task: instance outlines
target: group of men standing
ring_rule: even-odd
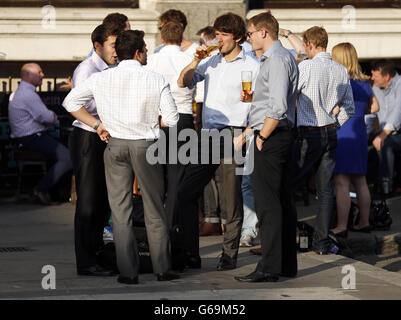
[[[234,149],[241,150],[251,134],[255,135],[253,151],[254,170],[251,175],[256,211],[260,226],[262,257],[253,273],[235,278],[240,281],[257,282],[277,281],[280,276],[293,277],[297,274],[296,239],[296,212],[293,196],[296,187],[313,168],[317,167],[317,189],[320,205],[313,245],[316,252],[323,254],[330,253],[331,249],[328,239],[329,223],[333,198],[332,173],[335,163],[336,129],[352,116],[354,107],[352,93],[346,69],[332,60],[326,50],[328,40],[326,30],[317,26],[303,32],[303,43],[309,59],[298,66],[294,57],[278,40],[279,24],[269,11],[250,18],[247,26],[240,16],[230,13],[218,17],[213,25],[219,46],[219,53],[204,60],[201,53],[207,46],[199,46],[192,59],[184,55],[181,46],[183,26],[179,21],[164,22],[160,29],[163,44],[158,53],[148,57],[143,31],[126,30],[116,35],[104,24],[98,27],[99,37],[92,35],[94,53],[79,66],[74,74],[72,90],[62,104],[82,125],[75,125],[71,141],[72,158],[77,179],[78,198],[76,220],[76,237],[78,274],[109,276],[110,271],[98,266],[95,260],[78,263],[79,247],[85,250],[85,243],[92,243],[88,250],[94,254],[97,245],[93,238],[99,239],[101,227],[107,217],[108,201],[111,207],[118,266],[120,273],[118,281],[127,284],[138,283],[138,255],[131,222],[133,174],[138,178],[144,204],[145,221],[154,271],[159,281],[176,279],[180,276],[171,271],[169,233],[174,217],[181,217],[185,241],[184,246],[188,267],[200,268],[198,216],[198,199],[219,166],[222,171],[226,214],[226,231],[224,235],[222,254],[217,265],[217,270],[222,271],[236,268],[243,215],[241,188],[241,176],[236,169],[242,165],[234,155]],[[225,153],[227,139],[200,141],[197,155],[188,163],[168,164],[166,189],[162,164],[150,164],[146,156],[148,148],[160,138],[160,128],[166,128],[167,141],[171,143],[183,129],[193,129],[192,106],[195,84],[204,80],[204,101],[202,113],[202,131],[228,133],[231,154]],[[252,71],[253,102],[243,100],[241,77],[243,71]],[[255,52],[262,52],[260,64],[243,50],[241,45],[247,38]],[[205,163],[204,156],[211,146],[215,148],[217,143],[219,161],[213,161],[211,154]],[[79,231],[92,224],[95,218],[98,227],[89,232]],[[105,213],[78,213],[86,207]],[[178,139],[179,146],[194,143],[189,139]],[[97,203],[89,202],[91,196],[84,193],[96,195]],[[92,153],[96,159],[88,160],[87,153]]]

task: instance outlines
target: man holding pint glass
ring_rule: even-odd
[[[241,102],[241,93],[242,89],[241,76],[241,71],[252,71],[252,83],[256,79],[259,67],[258,63],[249,56],[245,55],[240,45],[245,39],[246,28],[243,19],[236,14],[228,13],[217,18],[214,25],[219,48],[219,53],[201,63],[203,56],[202,50],[208,49],[204,45],[198,48],[193,60],[181,73],[178,82],[178,86],[192,88],[200,81],[205,80],[205,92],[202,116],[202,124],[203,130],[209,130],[216,129],[220,132],[230,132],[231,144],[235,128],[239,131],[246,129],[250,103]],[[236,265],[243,218],[243,209],[241,189],[242,175],[236,175],[237,165],[233,156],[228,159],[224,159],[224,146],[223,139],[220,139],[219,149],[220,159],[219,164],[212,164],[211,158],[207,164],[200,161],[202,153],[207,151],[199,148],[198,162],[189,164],[182,182],[179,188],[177,203],[177,214],[185,218],[184,226],[185,250],[190,260],[199,259],[199,237],[197,207],[197,200],[217,169],[222,165],[222,190],[225,196],[226,212],[226,231],[224,235],[223,251],[217,266],[218,271],[234,269]]]
[[[255,137],[254,158],[254,170],[251,176],[251,182],[254,194],[256,214],[260,225],[260,233],[262,256],[254,272],[248,275],[235,277],[237,281],[254,282],[266,282],[277,281],[280,275],[289,276],[295,276],[297,272],[296,247],[296,217],[284,216],[281,203],[282,193],[282,180],[291,145],[293,140],[291,130],[295,121],[295,110],[297,93],[298,71],[296,60],[288,50],[284,48],[278,38],[279,24],[269,11],[256,15],[249,20],[247,35],[255,51],[260,50],[264,52],[261,58],[260,70],[256,83],[249,119],[250,125],[254,130]]]

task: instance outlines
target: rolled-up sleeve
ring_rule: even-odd
[[[197,83],[204,80],[205,78],[205,76],[204,75],[208,65],[208,61],[211,61],[209,60],[198,65],[197,69],[195,70],[194,77],[193,77],[191,82],[188,86],[189,89],[193,89]]]
[[[269,106],[266,111],[266,117],[278,120],[282,120],[284,116],[287,111],[288,105],[287,98],[290,78],[289,77],[288,64],[284,62],[284,57],[278,56],[274,56],[269,58],[266,67],[268,69],[267,76],[267,82],[269,85],[269,90],[270,94],[267,102]]]
[[[179,115],[178,112],[177,107],[171,93],[169,84],[163,78],[161,81],[161,91],[160,104],[159,111],[162,118],[163,123],[170,127],[172,127],[176,125],[179,119]]]
[[[353,116],[355,112],[355,108],[352,90],[349,80],[348,80],[346,85],[345,88],[345,93],[342,100],[340,104],[339,103],[340,110],[337,116],[337,121],[340,126],[341,126]]]
[[[62,104],[65,109],[69,112],[75,112],[82,108],[87,103],[93,98],[93,85],[96,79],[97,74],[94,74],[86,80],[80,83],[74,88],[69,93],[64,100]]]

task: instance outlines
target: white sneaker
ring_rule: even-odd
[[[240,243],[239,246],[242,247],[252,247],[253,245],[253,239],[250,235],[244,234],[242,234],[240,239]]]
[[[104,228],[103,235],[103,240],[108,241],[113,241],[113,232],[111,227],[108,226]]]

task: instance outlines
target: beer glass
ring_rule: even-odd
[[[252,71],[242,71],[241,73],[242,89],[245,95],[244,102],[252,102],[252,94],[253,96],[252,87]]]
[[[215,39],[211,40],[206,42],[207,49],[206,50],[202,50],[197,52],[200,59],[203,59],[209,56],[211,52],[219,48],[219,44],[217,40]]]

